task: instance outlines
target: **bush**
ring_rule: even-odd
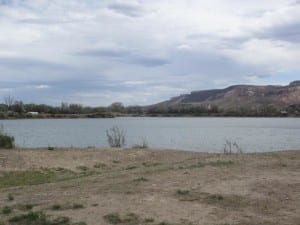
[[[180,195],[185,195],[183,196],[188,195],[191,193],[187,190],[177,190],[177,194]]]
[[[118,213],[112,213],[105,215],[103,218],[107,223],[115,225],[118,224],[130,224],[134,225],[141,224],[141,222],[139,218],[136,214],[132,213],[129,213],[125,215],[122,215],[122,216]]]
[[[44,213],[40,212],[30,212],[27,214],[17,215],[13,217],[12,216],[9,220],[10,223],[21,224],[29,224],[35,222],[38,224],[40,224],[36,222],[44,222],[46,221],[46,217]]]
[[[229,141],[231,140],[226,140],[223,151],[224,154],[231,154],[235,152],[237,153],[243,153],[242,148],[236,143],[238,142]],[[235,151],[234,150],[235,148]]]
[[[6,206],[2,208],[2,213],[5,214],[9,214],[13,211],[12,210],[10,207]]]
[[[55,205],[52,205],[51,209],[54,210],[61,210],[62,209],[61,205],[57,204],[53,204]]]
[[[11,149],[14,147],[14,137],[12,136],[7,135],[1,132],[3,131],[0,131],[0,132],[0,148]]]
[[[149,147],[147,141],[144,139],[143,139],[141,144],[136,144],[132,146],[132,148],[137,149],[145,149]]]
[[[84,207],[82,204],[74,203],[72,207],[72,209],[83,209]]]
[[[14,147],[14,137],[12,136],[7,135],[4,131],[3,125],[1,125],[0,128],[0,148],[10,149]]]
[[[9,224],[16,225],[70,225],[72,224],[69,218],[64,216],[58,217],[54,219],[50,220],[49,216],[40,211],[36,212],[30,212],[26,214],[16,215],[10,218],[9,220]]]
[[[214,194],[209,197],[213,200],[223,200],[224,198],[222,195],[218,194]]]
[[[26,205],[21,205],[20,204],[19,209],[24,211],[31,210],[33,209],[34,205],[30,204],[24,204]]]
[[[122,221],[119,214],[117,213],[111,213],[109,214],[108,214],[103,217],[105,221],[106,221],[111,224],[117,224],[122,223]]]
[[[116,126],[115,126],[106,131],[107,139],[108,143],[110,146],[111,147],[121,148],[121,147],[125,146],[125,134],[124,130],[123,130]]]
[[[7,197],[8,202],[9,201],[13,201],[14,199],[14,197],[10,192]]]
[[[140,177],[135,179],[132,181],[139,182],[144,182],[148,181],[148,179],[143,177]]]
[[[53,151],[54,149],[54,147],[50,146],[48,146],[48,150]]]

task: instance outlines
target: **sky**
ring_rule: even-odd
[[[79,0],[0,0],[0,103],[4,96],[11,96],[26,103],[44,103],[57,106],[62,102],[75,103],[94,106],[105,106],[115,102],[122,102],[126,105],[147,105],[159,102],[181,94],[203,89],[222,88],[236,84],[263,84],[285,85],[294,80],[300,80],[300,0],[253,0],[249,1],[233,0]]]

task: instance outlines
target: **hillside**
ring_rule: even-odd
[[[193,108],[198,107],[202,107],[202,110],[213,111],[218,112],[222,111],[231,112],[237,112],[241,113],[245,112],[266,113],[289,113],[298,115],[300,107],[300,81],[295,81],[286,86],[277,86],[269,85],[265,86],[245,85],[238,85],[232,86],[222,89],[218,89],[194,91],[189,94],[186,94],[171,98],[171,99],[149,107],[151,110],[164,110],[168,109],[168,111],[179,108],[181,109],[188,106]]]

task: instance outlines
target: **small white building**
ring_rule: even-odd
[[[27,112],[28,115],[34,115],[32,116],[37,115],[40,113],[36,112]]]

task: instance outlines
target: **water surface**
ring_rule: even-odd
[[[90,146],[103,147],[107,146],[106,134],[105,131],[113,126],[118,126],[126,131],[126,141],[127,147],[147,141],[149,147],[186,150],[190,150],[202,152],[219,152],[223,150],[226,139],[235,142],[246,152],[255,152],[300,149],[300,118],[134,118],[95,119],[37,119],[15,120],[4,120],[0,121],[3,125],[6,132],[15,136],[16,144],[21,147],[45,147],[49,146],[60,147],[86,147]]]

